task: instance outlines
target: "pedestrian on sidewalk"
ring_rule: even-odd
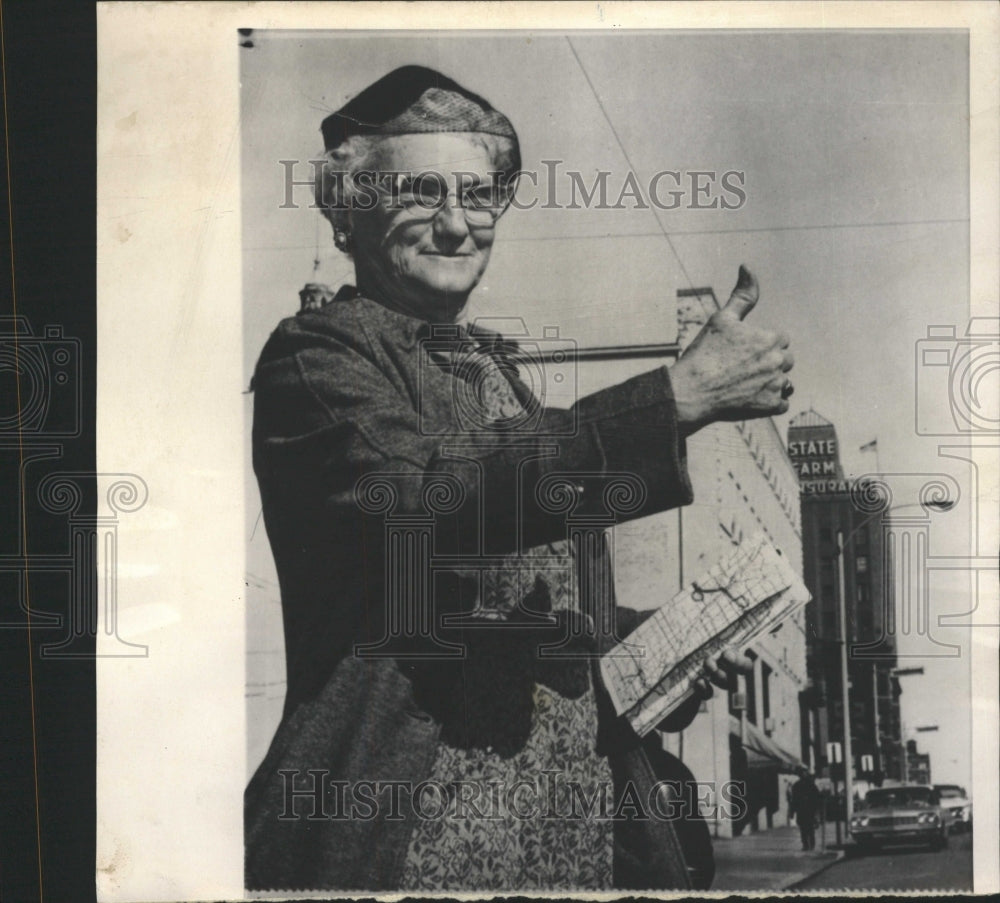
[[[820,793],[811,774],[808,770],[803,769],[800,773],[800,779],[792,786],[791,801],[791,807],[799,827],[802,844],[802,849],[806,851],[815,849],[815,827],[817,813],[820,807]]]

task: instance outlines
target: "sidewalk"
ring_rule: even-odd
[[[733,839],[712,838],[716,865],[716,875],[710,890],[783,890],[827,868],[844,857],[844,851],[835,848],[835,827],[833,821],[826,824],[826,852],[819,851],[821,827],[816,829],[817,849],[809,852],[802,851],[798,828],[792,825],[754,833],[747,832]]]

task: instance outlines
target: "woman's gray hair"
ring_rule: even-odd
[[[315,167],[315,201],[323,216],[331,223],[335,236],[339,233],[350,238],[350,225],[349,214],[353,199],[357,196],[359,189],[355,179],[358,173],[377,170],[379,147],[396,136],[372,135],[354,135],[322,155],[322,164]],[[471,142],[480,146],[486,150],[494,170],[505,174],[509,182],[516,173],[512,171],[516,165],[516,147],[513,141],[503,136],[475,132],[462,134]],[[349,240],[346,248],[338,243],[338,247],[349,255]]]
[[[315,200],[325,218],[329,221],[335,232],[349,232],[348,212],[353,198],[357,195],[357,186],[353,178],[361,171],[374,169],[380,136],[356,135],[350,137],[338,146],[325,152],[322,158],[323,162],[315,171]]]

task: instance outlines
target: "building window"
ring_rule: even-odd
[[[766,663],[763,663],[761,673],[762,697],[763,717],[765,722],[771,718],[771,705],[770,694],[772,670]]]
[[[858,555],[856,558],[856,571],[859,573],[866,573],[868,570],[868,559],[866,555]]]
[[[745,676],[747,715],[747,720],[756,725],[758,723],[756,697],[756,663],[752,671]],[[755,663],[757,658],[756,654],[749,650],[745,652],[748,659]]]
[[[729,713],[733,715],[739,716],[740,712],[735,708],[735,699],[736,695],[739,690],[739,682],[738,675],[732,672],[729,674],[728,697],[728,701]]]

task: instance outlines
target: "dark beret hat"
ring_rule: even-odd
[[[482,97],[464,88],[448,77],[428,67],[409,65],[392,71],[359,93],[341,108],[322,121],[322,132],[326,149],[331,151],[353,135],[395,135],[419,133],[473,132],[496,135],[511,140],[515,170],[521,166],[516,132],[507,117],[495,109]]]

